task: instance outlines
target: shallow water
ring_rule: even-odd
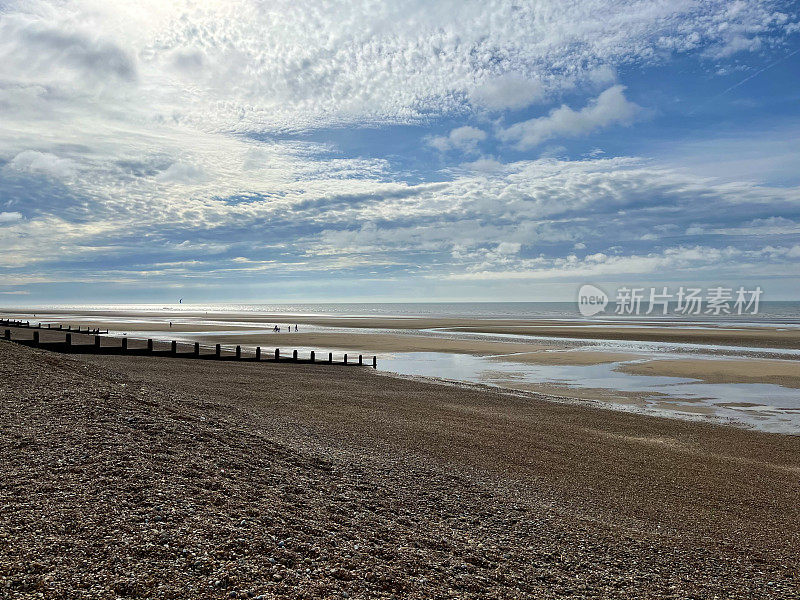
[[[382,355],[379,362],[380,369],[408,376],[433,377],[447,380],[482,384],[500,387],[512,387],[535,391],[538,386],[563,388],[568,395],[569,390],[590,389],[603,389],[636,394],[643,405],[637,408],[649,413],[690,418],[701,418],[704,412],[714,420],[732,421],[767,431],[789,433],[800,433],[800,390],[762,383],[738,383],[734,384],[706,383],[696,379],[676,377],[629,374],[617,370],[621,365],[639,361],[616,362],[588,365],[547,365],[520,363],[497,357],[484,357],[471,355],[429,352],[411,352]],[[622,400],[618,402],[607,400],[613,407],[628,410],[637,410],[630,402]]]

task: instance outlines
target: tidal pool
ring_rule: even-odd
[[[617,370],[619,366],[639,361],[612,362],[588,365],[558,365],[521,363],[497,357],[431,352],[406,352],[380,355],[378,364],[380,369],[408,376],[425,377],[525,390],[549,392],[556,388],[569,397],[569,391],[599,389],[636,395],[638,402],[631,402],[629,398],[621,397],[616,401],[603,395],[602,402],[610,407],[685,418],[706,418],[717,421],[734,422],[766,431],[800,434],[800,390],[764,383],[708,383],[692,378],[630,374]]]

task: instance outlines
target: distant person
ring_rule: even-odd
[[[172,322],[169,322],[169,327],[172,328]]]
[[[296,333],[298,330],[298,326],[296,323],[295,328]]]

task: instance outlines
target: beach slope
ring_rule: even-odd
[[[798,437],[641,416],[475,388],[438,385],[383,376],[366,369],[282,364],[231,363],[131,356],[64,356],[0,341],[0,596],[57,598],[163,597],[168,598],[391,598],[564,598],[789,598],[798,595],[800,441]]]

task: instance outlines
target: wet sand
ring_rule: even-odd
[[[594,364],[636,358],[633,354],[585,351],[551,352],[553,345],[544,343],[494,342],[490,341],[440,338],[414,335],[343,333],[320,333],[262,334],[242,333],[238,334],[208,336],[204,335],[193,336],[203,343],[242,344],[253,346],[290,348],[297,347],[361,351],[367,354],[401,352],[431,352],[467,354],[502,357],[507,360],[545,364]]]
[[[386,377],[370,370],[282,364],[228,363],[131,356],[63,356],[0,341],[0,458],[0,588],[13,597],[80,598],[157,597],[188,598],[386,598],[774,598],[795,598],[800,590],[800,505],[800,438],[569,405],[472,386],[448,386]]]
[[[488,325],[459,327],[457,331],[468,332],[541,336],[598,340],[615,340],[705,344],[759,348],[777,348],[796,349],[800,348],[800,328],[785,329],[780,327],[754,327],[750,328],[722,327],[711,327],[707,329],[698,329],[686,328],[675,325],[668,327],[661,326],[639,327],[632,326],[618,327],[613,325],[605,326],[584,326],[572,324],[563,324],[555,325],[549,323],[538,325],[523,324],[515,325]]]
[[[641,363],[621,365],[618,370],[629,373],[648,375],[662,375],[693,378],[709,383],[769,383],[790,388],[800,388],[800,361],[759,359],[753,358],[744,360],[718,359],[696,359],[652,360]]]

